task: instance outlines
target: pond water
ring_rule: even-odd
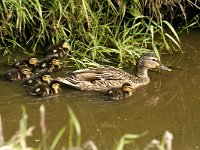
[[[12,83],[4,81],[0,81],[0,113],[2,116],[5,140],[7,140],[19,129],[19,121],[21,117],[21,105],[25,106],[29,117],[28,122],[29,126],[34,125],[36,128],[33,133],[33,137],[29,138],[30,145],[38,145],[38,141],[42,138],[39,126],[39,106],[44,103],[46,110],[46,123],[49,134],[49,142],[51,142],[62,127],[69,126],[69,116],[67,106],[71,106],[77,117],[80,123],[82,131],[82,142],[92,139],[95,142],[99,150],[109,150],[113,148],[122,135],[126,133],[140,134],[147,130],[147,135],[136,140],[136,144],[141,149],[154,138],[160,139],[166,130],[170,131],[174,135],[173,146],[173,150],[189,150],[200,149],[200,62],[200,31],[191,31],[190,34],[182,34],[181,39],[182,43],[183,53],[178,53],[171,55],[162,55],[162,60],[163,64],[167,64],[172,67],[173,72],[156,72],[150,71],[149,75],[151,79],[151,83],[147,86],[139,89],[129,98],[125,100],[114,102],[107,102],[104,98],[99,95],[79,91],[72,89],[63,89],[59,95],[48,99],[41,99],[29,96],[26,90],[16,83]],[[66,144],[68,140],[68,129],[59,143],[59,147]],[[6,68],[2,64],[0,67],[2,73]],[[126,149],[131,149],[129,145]]]

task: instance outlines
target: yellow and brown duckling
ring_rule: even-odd
[[[36,69],[36,73],[48,72],[52,73],[50,72],[55,72],[61,69],[62,62],[61,61],[57,56],[51,56],[53,57],[48,57],[44,59],[41,61]]]
[[[23,59],[19,60],[15,60],[17,61],[13,64],[13,67],[18,69],[19,68],[22,66],[26,66],[29,67],[32,72],[33,72],[39,63],[40,61],[37,57],[33,56],[30,56],[30,57]]]
[[[29,94],[33,96],[45,97],[58,94],[61,90],[59,82],[55,81],[51,81],[50,85],[44,84],[43,83],[39,85],[36,86],[29,91]]]
[[[27,79],[31,77],[32,75],[33,77],[33,74],[30,69],[29,67],[25,66],[21,66],[17,69],[18,68],[13,68],[9,70],[5,73],[2,75],[1,76],[2,79],[11,81],[15,82]]]
[[[50,56],[55,56],[62,60],[63,59],[65,58],[69,51],[70,47],[68,43],[69,42],[67,42],[64,40],[61,41],[55,45],[51,46],[47,51],[47,56],[52,57]]]
[[[60,77],[59,76],[56,80],[74,88],[81,90],[92,91],[107,91],[112,88],[120,88],[123,83],[127,82],[131,84],[133,90],[134,89],[149,84],[150,80],[149,76],[148,75],[148,70],[151,69],[155,68],[159,68],[163,70],[171,71],[171,69],[163,65],[156,56],[152,53],[148,53],[141,56],[137,62],[136,67],[136,74],[135,76],[121,69],[110,66],[101,67],[77,70],[70,73],[66,73],[66,76]]]
[[[22,83],[23,86],[28,88],[32,88],[37,86],[41,84],[45,84],[50,85],[50,84],[53,79],[49,73],[42,73],[40,74],[39,74],[31,78],[24,80]]]
[[[132,96],[133,89],[132,88],[131,84],[127,82],[125,83],[123,83],[122,87],[118,88],[112,88],[106,92],[105,96],[110,100],[118,100],[125,99],[131,96]]]

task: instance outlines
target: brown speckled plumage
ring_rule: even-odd
[[[136,76],[133,75],[128,73],[121,69],[110,66],[101,67],[97,68],[85,69],[77,70],[66,74],[67,77],[58,77],[57,79],[58,81],[80,90],[93,91],[106,91],[112,88],[117,88],[121,87],[123,83],[127,82],[131,84],[133,90],[141,86],[147,85],[150,81],[149,77],[148,76],[148,69],[153,68],[161,68],[161,69],[170,71],[170,69],[162,65],[154,54],[146,54],[142,56],[139,58],[136,68],[137,68],[136,72]]]

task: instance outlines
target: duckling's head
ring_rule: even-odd
[[[43,74],[45,75],[42,75],[42,80],[48,83],[51,83],[49,82],[53,80],[54,79],[50,76],[52,75],[47,74]]]
[[[38,58],[36,57],[30,57],[28,61],[29,63],[30,64],[35,66],[40,62]]]
[[[140,73],[145,73],[143,72],[149,70],[147,69],[159,68],[163,70],[170,71],[171,71],[171,69],[163,65],[158,58],[154,53],[148,53],[143,55],[139,58],[139,59],[137,63],[137,73],[142,74]]]
[[[51,85],[50,86],[54,91],[56,95],[59,91],[60,90],[61,90],[59,82],[55,81],[52,81]]]
[[[51,62],[54,66],[58,66],[59,70],[61,68],[62,62],[61,63],[60,59],[56,58],[53,58]]]
[[[127,83],[123,83],[122,88],[123,91],[126,92],[132,92],[133,91],[132,87],[130,83],[126,82]]]
[[[20,70],[23,75],[30,75],[32,73],[30,69],[31,68],[24,67],[23,66]]]
[[[64,41],[63,40],[62,48],[67,49],[69,49],[69,45],[68,42]]]

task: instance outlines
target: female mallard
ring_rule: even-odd
[[[32,88],[37,86],[41,84],[45,84],[50,85],[50,84],[53,79],[49,73],[43,73],[39,74],[31,78],[27,79],[26,80],[22,82],[22,85],[28,88]]]
[[[130,83],[126,82],[127,83],[123,83],[123,85],[119,88],[112,88],[106,92],[105,96],[109,99],[112,100],[118,100],[127,98],[131,96],[132,96],[132,91],[133,91],[132,87]]]
[[[141,86],[147,85],[150,81],[150,80],[148,76],[148,69],[153,68],[159,68],[163,70],[172,71],[169,68],[164,66],[153,53],[147,53],[149,54],[142,55],[139,59],[136,65],[136,74],[135,76],[128,73],[121,69],[109,66],[107,67],[103,67],[88,69],[82,69],[67,73],[68,77],[59,77],[58,76],[57,81],[61,82],[67,85],[80,90],[93,91],[106,91],[112,88],[117,88],[121,87],[122,84],[126,82],[130,83],[132,87],[132,89],[135,89]]]
[[[44,84],[37,85],[36,87],[32,88],[29,92],[30,95],[36,96],[45,97],[53,95],[58,94],[61,89],[60,86],[61,85],[57,82],[59,81],[51,81],[50,85]]]

